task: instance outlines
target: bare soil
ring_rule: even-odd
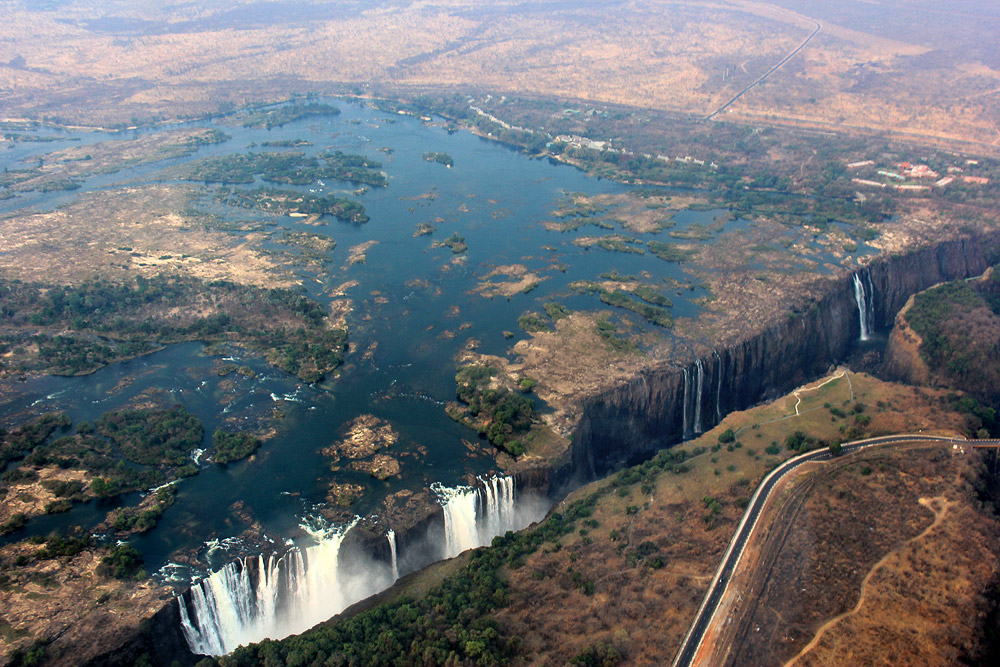
[[[116,281],[171,272],[208,280],[227,279],[238,283],[270,287],[287,287],[294,284],[292,278],[270,258],[258,252],[256,246],[263,237],[255,232],[239,237],[209,230],[185,213],[197,191],[193,186],[155,185],[121,188],[87,194],[68,205],[46,213],[23,213],[0,219],[0,235],[5,240],[0,249],[0,277],[47,283],[74,284],[99,277]]]
[[[136,634],[142,622],[157,612],[174,594],[169,588],[157,586],[152,582],[121,581],[98,574],[96,569],[105,551],[90,548],[74,556],[45,560],[31,560],[31,555],[41,547],[24,541],[0,547],[0,556],[5,564],[14,562],[20,555],[30,560],[27,565],[6,567],[4,573],[8,578],[0,589],[0,653],[7,656],[16,647],[29,648],[36,637],[51,640],[46,650],[47,665],[78,665],[90,658],[107,652]]]
[[[983,508],[974,492],[982,457],[974,451],[923,445],[864,454],[801,476],[774,518],[758,557],[745,559],[748,576],[739,591],[745,602],[732,607],[732,632],[724,633],[719,643],[730,650],[726,664],[784,664],[793,665],[877,664],[891,646],[893,663],[922,665],[953,664],[975,653],[980,637],[981,597],[995,574],[1000,520]]]
[[[27,5],[8,5],[1,10],[12,61],[0,69],[0,83],[7,117],[47,115],[71,124],[128,126],[135,120],[212,112],[247,99],[276,99],[304,89],[354,88],[358,84],[388,84],[410,88],[486,89],[707,115],[782,59],[821,23],[821,31],[802,52],[732,106],[724,118],[744,121],[899,132],[903,135],[997,144],[996,112],[1000,73],[995,58],[984,58],[977,39],[947,43],[947,57],[933,57],[941,51],[932,27],[941,20],[940,8],[929,0],[915,0],[898,20],[881,19],[878,7],[857,6],[858,19],[845,27],[820,6],[793,5],[794,12],[766,3],[732,0],[711,3],[643,1],[621,8],[597,4],[539,12],[535,6],[449,0],[443,3],[356,7],[303,20],[294,12],[250,25],[230,25],[209,7],[191,24],[189,5],[171,1],[156,9],[157,20],[132,7],[105,8],[105,16],[151,20],[150,29],[103,30],[74,5],[40,9]],[[947,21],[987,40],[996,17],[953,11],[943,13]],[[173,30],[155,30],[167,21]]]

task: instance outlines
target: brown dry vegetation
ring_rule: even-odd
[[[26,519],[44,514],[47,505],[58,499],[55,492],[43,485],[43,482],[55,481],[66,482],[83,482],[85,490],[81,494],[90,497],[89,483],[93,476],[89,472],[77,469],[67,470],[52,466],[37,469],[38,478],[9,485],[5,490],[0,508],[0,524],[7,522],[13,514],[23,514]]]
[[[920,346],[923,342],[921,338],[908,324],[905,316],[908,309],[913,306],[914,298],[912,295],[897,316],[885,350],[883,362],[883,372],[891,378],[922,386],[930,384],[931,377],[930,370],[920,355]]]
[[[937,286],[913,296],[898,315],[887,349],[885,368],[888,376],[910,382],[961,390],[970,393],[989,405],[996,405],[996,388],[1000,379],[1000,368],[997,364],[1000,353],[1000,318],[995,311],[1000,288],[991,267],[982,278],[974,281],[958,281]]]
[[[1000,521],[980,503],[976,493],[982,457],[973,451],[923,445],[864,453],[801,475],[779,497],[780,506],[761,538],[767,540],[755,559],[753,550],[743,563],[746,577],[732,584],[746,602],[729,608],[738,621],[719,640],[720,650],[731,647],[726,664],[772,664],[793,660],[796,665],[878,664],[886,660],[895,664],[922,665],[952,664],[975,655],[985,611],[983,596],[995,575]],[[722,665],[722,652],[711,657]]]
[[[989,54],[997,19],[994,11],[965,12],[925,0],[917,0],[889,9],[855,3],[847,15],[822,3],[795,3],[784,9],[765,3],[733,0],[708,3],[645,0],[627,5],[528,3],[442,0],[395,5],[345,4],[337,8],[309,2],[267,11],[259,1],[247,16],[226,15],[212,4],[197,10],[175,1],[152,8],[114,5],[97,8],[84,2],[45,11],[6,1],[0,8],[10,66],[0,66],[0,87],[10,116],[56,115],[70,122],[128,124],[132,118],[167,117],[218,110],[219,102],[270,99],[303,90],[350,88],[355,84],[386,84],[408,88],[473,88],[629,105],[706,115],[780,61],[820,24],[823,29],[802,52],[732,107],[726,118],[840,128],[865,128],[997,145],[1000,135],[996,122],[1000,66]],[[967,31],[978,39],[941,38],[932,28],[947,21],[952,35]],[[92,21],[101,13],[112,21]]]
[[[795,429],[824,440],[843,435],[841,426],[854,427],[851,418],[835,418],[823,405],[827,403],[847,409],[858,401],[867,404],[871,431],[931,429],[956,430],[962,421],[942,407],[942,394],[881,382],[867,376],[853,374],[802,394],[801,416],[794,417],[795,395],[789,395],[771,404],[728,416],[718,428],[681,447],[691,452],[703,447],[711,449],[687,461],[688,472],[661,472],[652,479],[603,496],[583,530],[544,547],[526,560],[526,565],[510,572],[510,605],[496,615],[506,633],[524,638],[521,654],[527,664],[564,664],[598,640],[617,647],[631,664],[668,664],[692,619],[741,514],[741,499],[748,499],[760,478],[780,459],[791,455],[781,444]],[[927,512],[914,502],[897,504],[901,524],[920,524]],[[716,447],[718,435],[728,427],[738,432],[734,447]],[[572,494],[566,502],[585,497],[607,482],[597,481]],[[781,449],[773,456],[763,450],[774,441]],[[858,504],[861,512],[872,505]],[[714,511],[709,499],[719,504]]]
[[[624,354],[617,351],[597,334],[597,322],[605,313],[574,312],[553,323],[555,331],[534,333],[530,339],[519,341],[513,348],[516,361],[497,360],[506,372],[513,377],[527,377],[543,379],[535,391],[554,411],[541,415],[546,424],[565,437],[569,435],[579,416],[580,402],[583,397],[594,394],[601,388],[631,377],[641,368],[665,357],[670,350]],[[670,347],[666,341],[661,346]]]
[[[206,280],[227,279],[241,284],[272,287],[288,287],[293,282],[274,261],[259,253],[255,247],[262,237],[253,233],[238,237],[205,229],[201,220],[186,213],[198,190],[191,186],[156,185],[123,188],[90,193],[68,205],[46,213],[23,212],[0,220],[0,235],[4,241],[0,249],[0,277],[31,282],[78,284],[89,279],[131,280],[136,275],[152,276],[172,273]]]
[[[22,648],[31,645],[30,638],[52,638],[46,650],[46,665],[77,665],[94,656],[110,651],[132,638],[138,631],[141,623],[156,613],[173,594],[169,588],[157,586],[150,581],[142,584],[109,578],[96,571],[105,550],[87,549],[73,556],[33,561],[32,556],[40,547],[29,542],[20,542],[0,548],[0,557],[5,562],[14,562],[20,555],[28,559],[28,564],[6,568],[5,575],[9,578],[0,589],[0,652],[7,656],[16,645]]]
[[[539,283],[547,278],[530,271],[522,264],[498,266],[483,277],[474,290],[486,298],[501,296],[508,298],[520,293],[527,293],[534,289]],[[494,280],[499,277],[504,277],[508,280]]]
[[[676,331],[684,336],[718,342],[740,340],[746,335],[746,322],[765,327],[792,312],[802,312],[827,292],[827,282],[818,272],[843,270],[832,262],[844,262],[845,254],[843,246],[852,240],[834,227],[821,234],[807,224],[796,230],[769,218],[755,217],[753,225],[745,229],[717,235],[712,243],[700,246],[699,256],[688,264],[692,278],[708,287],[712,296],[698,320],[677,319]],[[918,216],[916,211],[904,210],[896,219],[878,224],[879,237],[868,243],[886,255],[910,251],[930,243],[958,237],[965,231],[953,222],[947,211],[923,209]],[[988,214],[978,219],[983,231],[995,229],[999,220]],[[810,248],[808,244],[819,245],[828,256],[824,257],[816,247]],[[752,264],[764,264],[766,271],[755,269]]]
[[[11,190],[23,191],[41,188],[58,181],[75,179],[100,174],[114,173],[123,169],[188,155],[194,152],[201,143],[213,143],[226,137],[211,130],[197,128],[191,129],[172,130],[125,139],[101,142],[68,148],[46,154],[39,164],[27,163],[24,168],[34,167],[36,174],[11,186]]]

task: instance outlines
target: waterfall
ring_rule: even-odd
[[[354,554],[349,558],[341,558],[341,547],[348,532],[357,523],[357,519],[347,526],[324,529],[302,526],[313,542],[308,546],[294,546],[283,554],[250,556],[230,563],[195,584],[178,598],[181,630],[191,651],[197,654],[218,656],[228,653],[239,646],[269,638],[277,640],[304,631],[333,616],[352,604],[386,588],[400,576],[396,536],[392,529],[386,532],[391,554],[391,567],[379,561]],[[444,557],[452,557],[465,550],[489,544],[495,536],[519,529],[544,516],[547,505],[528,495],[519,509],[515,505],[515,482],[513,477],[478,478],[477,486],[449,488],[437,483],[431,486],[443,506],[445,525]]]
[[[438,496],[444,510],[445,538],[444,558],[453,557],[466,550],[479,546],[476,522],[476,509],[477,497],[476,490],[472,487],[461,487],[451,488],[435,483],[431,488]]]
[[[388,529],[386,536],[389,543],[391,556],[391,561],[392,575],[394,581],[399,579],[399,574],[397,552],[397,546],[395,533],[392,529]]]
[[[343,576],[339,557],[341,544],[352,524],[346,527],[320,531],[308,531],[317,543],[304,548],[294,547],[282,555],[248,557],[228,564],[191,587],[187,594],[178,597],[182,631],[193,653],[221,656],[242,645],[268,638],[278,639],[304,631],[340,612],[349,605],[379,590],[385,582],[361,581],[357,578]]]
[[[717,380],[716,403],[715,401],[716,424],[720,423],[722,419],[721,410],[721,392],[723,376],[723,367],[721,358],[717,351],[713,350],[713,354],[717,360],[716,369]]]
[[[514,477],[494,477],[490,479],[480,479],[485,497],[486,512],[484,526],[485,532],[484,537],[489,540],[498,535],[503,535],[509,530],[517,530],[514,500]]]
[[[697,434],[703,433],[701,412],[702,408],[702,397],[704,373],[703,363],[699,357],[696,361],[697,376],[695,404],[695,415],[694,432]]]
[[[866,272],[867,287],[861,276],[857,273],[853,274],[854,295],[859,313],[860,331],[860,340],[865,341],[869,339],[873,330],[874,322],[874,289],[871,281],[870,274]]]
[[[682,368],[683,376],[683,392],[682,415],[682,439],[688,439],[691,435],[688,422],[689,386],[689,375],[688,368]]]
[[[493,477],[488,479],[478,478],[482,486],[464,486],[451,488],[435,483],[431,488],[438,496],[444,511],[445,534],[444,557],[450,558],[466,550],[489,544],[493,537],[524,527],[515,510],[515,487],[513,477]]]

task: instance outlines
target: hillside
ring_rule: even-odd
[[[415,660],[484,664],[495,660],[520,664],[667,664],[672,660],[751,492],[767,469],[797,452],[844,436],[896,431],[903,427],[952,433],[963,423],[941,393],[885,383],[866,376],[838,374],[765,406],[728,416],[713,432],[574,492],[540,524],[412,576],[380,596],[378,604],[294,638],[252,646],[217,661],[224,666],[257,664],[266,655],[281,661]],[[1000,524],[982,498],[990,484],[975,452],[958,455],[934,448],[916,458],[894,454],[845,460],[817,478],[822,492],[808,498],[809,513],[793,525],[802,536],[787,543],[792,549],[776,572],[806,580],[820,575],[823,605],[774,590],[757,611],[783,605],[809,611],[798,636],[856,604],[863,574],[881,561],[880,577],[906,571],[906,562],[927,561],[955,549],[964,557],[951,565],[953,575],[965,577],[962,587],[953,587],[954,577],[923,576],[920,588],[889,583],[878,595],[879,612],[853,615],[851,635],[865,636],[865,648],[853,642],[847,649],[823,645],[830,657],[812,664],[843,664],[845,656],[881,649],[882,619],[902,615],[921,599],[934,599],[934,616],[901,651],[929,642],[946,656],[981,654],[988,606],[983,603],[997,574],[991,563]],[[930,525],[927,510],[916,497],[947,495],[948,529],[934,533],[934,545],[901,562],[908,541]],[[791,657],[794,648],[778,632],[764,638],[762,649]],[[866,566],[847,568],[841,560],[853,548]],[[873,514],[864,510],[874,502],[893,504],[893,513]],[[858,543],[853,533],[864,530],[873,539]],[[839,499],[835,508],[821,500],[831,494]],[[803,540],[809,547],[806,555],[794,551]],[[830,510],[839,514],[838,523],[823,517]],[[948,639],[938,636],[941,627],[951,627]]]
[[[935,386],[967,392],[989,406],[998,407],[996,387],[1000,385],[1000,278],[994,268],[976,280],[945,283],[915,295],[910,304],[899,315],[887,349],[885,369],[887,374],[916,384],[930,383]],[[996,422],[984,415],[982,426],[991,431],[996,428]]]

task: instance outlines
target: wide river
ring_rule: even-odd
[[[319,385],[304,385],[248,351],[229,347],[232,362],[252,367],[257,377],[218,376],[219,356],[207,356],[201,343],[182,344],[80,377],[43,377],[20,384],[0,404],[0,419],[7,427],[30,414],[63,410],[76,422],[94,419],[151,391],[194,412],[206,424],[206,446],[216,427],[275,425],[277,432],[252,459],[222,467],[199,460],[200,474],[179,482],[177,500],[153,531],[133,539],[151,571],[179,581],[197,577],[222,564],[251,516],[275,540],[303,539],[302,525],[323,504],[330,481],[359,483],[368,491],[352,508],[360,517],[370,513],[388,493],[460,487],[473,477],[497,474],[494,460],[463,445],[477,436],[445,415],[444,403],[455,399],[455,356],[474,338],[481,353],[502,355],[527,334],[518,325],[518,317],[554,300],[573,310],[606,308],[595,296],[578,294],[567,287],[575,280],[594,280],[607,271],[644,275],[646,282],[688,284],[692,288],[670,293],[673,316],[696,316],[695,300],[706,294],[679,265],[648,254],[630,254],[574,245],[578,237],[613,233],[590,226],[567,232],[549,231],[542,225],[571,193],[624,193],[629,186],[594,178],[568,166],[532,158],[466,132],[448,133],[441,118],[428,121],[335,100],[342,114],[301,119],[271,130],[245,128],[236,123],[199,123],[194,127],[216,127],[232,137],[226,142],[202,147],[192,155],[87,178],[74,192],[25,194],[0,203],[0,213],[11,214],[20,209],[50,210],[89,192],[121,185],[165,182],[164,170],[190,160],[256,150],[296,150],[314,154],[329,150],[357,153],[381,161],[389,186],[360,192],[352,183],[318,181],[298,189],[348,197],[364,203],[371,221],[359,226],[329,219],[326,226],[306,225],[302,218],[261,214],[216,203],[210,186],[198,205],[228,221],[262,220],[279,234],[285,230],[327,234],[338,242],[325,267],[295,268],[309,296],[329,305],[333,289],[351,280],[359,284],[346,290],[356,306],[348,318],[350,349],[340,375]],[[388,421],[400,436],[391,453],[403,463],[401,475],[382,482],[345,466],[333,473],[319,451],[338,438],[347,422],[367,413]],[[0,154],[0,163],[11,169],[25,168],[47,152],[85,143],[128,140],[139,133],[67,133],[50,143],[19,143]],[[496,266],[520,264],[544,279],[529,293],[488,299],[473,290]],[[35,518],[11,540],[76,524],[91,527],[102,520],[110,507],[91,501],[63,515]],[[674,216],[675,231],[714,220],[720,211],[685,211]],[[469,248],[460,256],[431,244],[457,232]],[[201,568],[169,567],[172,553],[201,553]],[[347,264],[350,248],[369,241],[366,262]],[[288,149],[262,148],[260,143],[301,139],[312,145]],[[453,168],[423,159],[426,152],[446,152],[454,158]],[[621,311],[618,315],[642,330],[653,326]],[[433,235],[415,235],[418,223],[434,224]],[[628,234],[647,242],[667,234]],[[281,251],[287,247],[267,241],[264,250]],[[745,221],[727,221],[727,231]],[[275,407],[285,416],[271,421]],[[227,511],[239,502],[240,512]]]

